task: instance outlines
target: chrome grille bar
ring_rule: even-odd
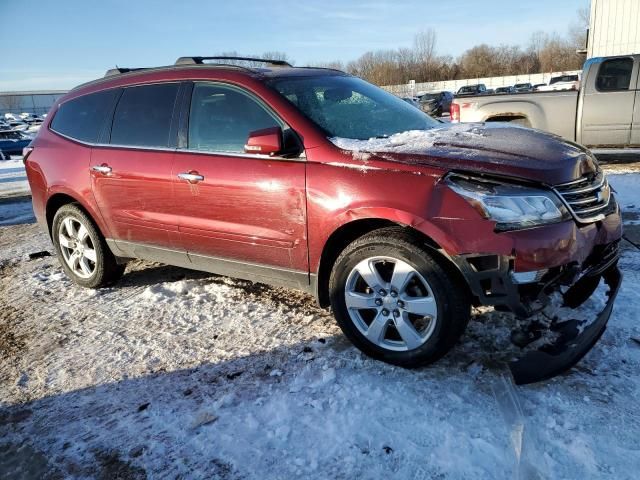
[[[584,223],[590,223],[603,219],[609,206],[611,195],[611,191],[603,171],[598,171],[596,175],[588,174],[577,180],[556,185],[552,188],[557,193],[577,221]]]

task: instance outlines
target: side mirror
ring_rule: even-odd
[[[272,127],[264,129],[250,132],[244,149],[245,153],[269,155],[272,155],[282,151],[283,147],[283,133],[281,127]]]

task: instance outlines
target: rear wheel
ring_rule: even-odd
[[[470,313],[470,303],[465,286],[459,285],[458,281],[427,248],[400,228],[386,228],[371,233],[352,243],[337,259],[330,278],[330,292],[331,304],[338,323],[345,334],[358,348],[371,357],[405,367],[414,367],[434,362],[442,356],[453,346],[465,329]]]
[[[75,283],[88,288],[98,288],[111,284],[120,278],[124,271],[125,265],[119,265],[106,244],[104,239],[88,215],[75,204],[65,204],[57,211],[54,217],[52,227],[52,239],[62,266],[65,272]]]

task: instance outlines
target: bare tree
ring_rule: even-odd
[[[536,73],[552,71],[573,70],[581,68],[584,58],[575,52],[580,46],[588,23],[589,11],[581,8],[576,15],[576,24],[571,24],[565,37],[555,33],[550,34],[540,31],[533,33],[525,49],[514,45],[491,46],[483,44],[472,47],[454,60],[453,57],[437,55],[437,36],[435,30],[431,28],[418,32],[414,37],[412,47],[389,50],[370,51],[344,65],[340,62],[330,62],[319,65],[342,69],[378,85],[395,85],[404,84],[413,79],[419,82],[437,81],[462,78],[475,78]]]

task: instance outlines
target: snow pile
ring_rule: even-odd
[[[4,197],[13,196],[25,195],[29,194],[30,190],[25,171],[24,164],[21,158],[15,158],[15,157],[10,160],[0,160],[0,198]]]

